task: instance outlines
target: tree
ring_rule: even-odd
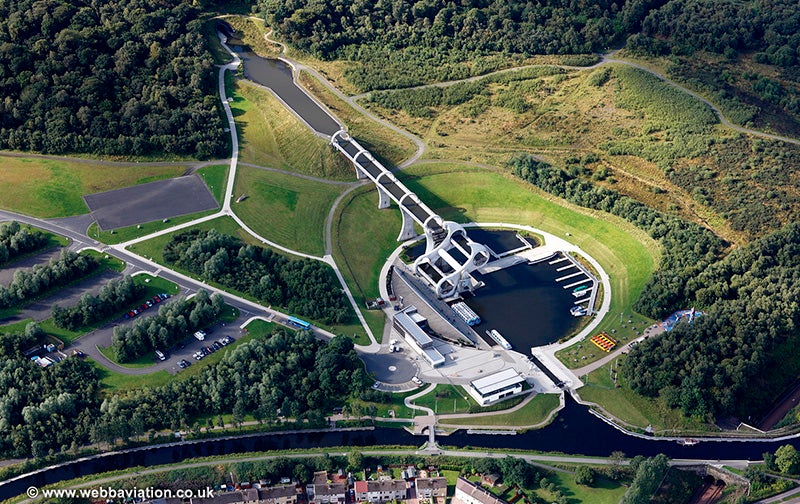
[[[310,479],[311,473],[309,469],[306,465],[301,463],[302,464],[296,464],[293,471],[293,475],[296,480],[301,484],[308,482]]]
[[[780,472],[787,474],[796,474],[800,468],[800,453],[791,445],[783,445],[776,450],[775,455],[775,465]]]
[[[592,486],[594,482],[594,471],[589,467],[585,465],[581,465],[577,467],[575,474],[575,483],[581,485],[588,486]]]
[[[364,462],[364,458],[362,452],[354,451],[347,455],[348,470],[354,472],[363,469]]]
[[[621,451],[613,451],[610,457],[609,473],[610,479],[617,480],[622,477],[624,473],[624,469],[622,463],[625,459],[625,453]]]

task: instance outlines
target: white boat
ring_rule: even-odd
[[[676,442],[680,445],[685,446],[693,446],[699,443],[700,441],[696,439],[688,438],[684,438],[686,439],[680,439]]]
[[[512,347],[507,341],[496,329],[491,329],[493,330],[486,331],[486,334],[492,338],[495,341],[502,347],[507,350],[511,350]]]
[[[577,317],[587,315],[587,308],[582,306],[575,306],[570,309],[570,313],[574,316]]]

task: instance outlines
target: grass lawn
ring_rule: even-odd
[[[411,418],[416,415],[423,414],[405,406],[404,399],[419,392],[420,391],[416,389],[407,392],[391,394],[391,401],[388,403],[368,402],[357,399],[351,399],[347,402],[354,411],[364,412],[365,408],[373,405],[377,411],[376,416],[386,418],[391,416],[388,412],[394,411],[394,418]]]
[[[441,423],[444,424],[450,423],[454,425],[496,425],[519,426],[533,425],[544,421],[548,416],[559,404],[559,396],[556,394],[537,394],[534,398],[521,408],[513,412],[505,414],[501,411],[496,415],[450,419],[442,419]]]
[[[623,220],[601,212],[590,211],[570,204],[546,194],[508,174],[446,163],[436,164],[417,164],[404,171],[402,177],[407,186],[443,217],[458,222],[478,221],[489,222],[505,222],[532,226],[562,237],[569,235],[568,240],[579,246],[601,264],[610,278],[612,290],[611,314],[632,313],[631,307],[660,258],[659,245],[643,232]]]
[[[104,348],[100,347],[99,349],[102,354],[111,361],[122,367],[135,369],[151,367],[156,364],[154,353],[149,352],[132,361],[124,363],[118,362],[110,346]]]
[[[439,384],[434,390],[414,401],[415,405],[431,408],[438,414],[464,413],[468,413],[471,406],[478,406],[475,402],[466,392],[462,387],[458,387],[450,384]]]
[[[240,80],[235,82],[232,96],[234,100],[231,106],[236,122],[240,146],[239,161],[321,177],[348,180],[354,179],[353,168],[344,157],[328,145],[324,139],[318,137],[276,99],[270,92],[247,81]]]
[[[335,95],[317,79],[306,71],[300,71],[298,81],[316,97],[323,102],[332,113],[344,123],[351,135],[357,139],[360,144],[371,152],[376,158],[390,167],[399,164],[413,155],[416,150],[414,143],[409,139],[376,122],[363,114]]]
[[[643,429],[651,424],[656,432],[667,430],[710,431],[712,427],[692,418],[686,418],[677,410],[669,409],[660,401],[642,396],[629,389],[621,373],[617,373],[620,388],[615,388],[607,365],[581,378],[586,385],[578,391],[582,399],[600,404],[604,409],[624,422]]]
[[[379,296],[378,280],[380,271],[386,259],[399,244],[396,240],[401,228],[401,216],[396,206],[381,210],[377,208],[377,190],[372,186],[364,186],[353,191],[340,202],[335,214],[332,228],[333,256],[360,307],[367,298],[374,298]],[[377,339],[381,337],[385,320],[383,312],[361,310]]]
[[[197,173],[203,180],[214,196],[218,204],[222,205],[224,197],[224,192],[227,182],[227,178],[229,166],[228,164],[221,164],[204,167],[198,170]]]
[[[112,230],[100,230],[96,222],[91,224],[88,229],[87,235],[103,243],[110,244],[116,244],[144,236],[184,223],[215,213],[218,210],[210,210],[171,218],[166,221],[158,220],[145,223]]]
[[[179,176],[186,170],[186,164],[177,164],[169,166],[150,166],[138,164],[107,166],[90,161],[80,162],[27,158],[7,157],[0,155],[0,161],[3,167],[0,171],[0,187],[14,187],[14,190],[0,191],[0,208],[45,218],[70,216],[87,213],[88,209],[82,199],[83,195],[115,189],[157,180]]]
[[[325,254],[325,227],[328,214],[335,199],[344,190],[342,186],[309,180],[277,172],[243,166],[238,169],[235,184],[234,194],[248,194],[246,199],[233,205],[236,214],[257,233],[267,239],[289,248],[310,254],[321,256]]]
[[[547,479],[554,483],[560,490],[562,494],[568,498],[570,503],[614,504],[618,503],[627,490],[626,487],[615,481],[596,475],[594,484],[590,487],[576,484],[573,475],[559,472],[552,472],[547,475]],[[552,494],[543,489],[536,489],[535,494],[549,502],[552,501]]]

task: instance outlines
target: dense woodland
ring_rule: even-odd
[[[320,262],[307,259],[292,259],[268,249],[245,244],[235,237],[223,235],[213,229],[208,231],[194,230],[174,235],[163,251],[165,261],[195,273],[203,278],[251,295],[265,303],[284,307],[290,312],[329,324],[346,322],[350,320],[352,312],[334,274],[328,266]]]
[[[19,222],[15,221],[0,224],[0,265],[12,260],[22,255],[41,249],[49,243],[48,237],[40,231],[21,226]]]
[[[800,33],[797,29],[800,24],[800,11],[795,0],[735,2],[720,0],[670,0],[660,7],[649,12],[641,24],[641,32],[630,37],[628,41],[628,49],[651,55],[670,54],[690,54],[696,51],[712,51],[733,58],[739,52],[756,52],[756,61],[789,68],[800,65]]]
[[[29,150],[51,153],[71,152],[111,155],[177,154],[204,158],[223,155],[225,144],[216,97],[216,72],[202,36],[198,10],[182,0],[151,2],[141,0],[79,1],[47,0],[18,0],[13,2],[0,2],[0,102],[0,149]]]
[[[708,315],[697,318],[693,324],[678,324],[673,331],[644,342],[629,354],[623,370],[633,389],[644,395],[661,397],[668,405],[681,408],[685,413],[698,415],[721,414],[753,415],[753,422],[770,407],[769,402],[793,382],[800,373],[800,366],[795,358],[788,358],[800,342],[797,329],[800,325],[800,307],[796,304],[800,291],[800,224],[794,223],[779,231],[731,252],[726,258],[711,265],[688,282],[683,295],[688,306],[704,307]]]
[[[451,0],[391,1],[363,0],[355,3],[344,0],[322,2],[307,0],[261,0],[259,4],[269,24],[294,46],[324,59],[348,59],[364,64],[348,70],[347,78],[364,90],[404,87],[432,80],[451,80],[482,74],[508,64],[509,57],[536,54],[577,54],[599,51],[624,38],[629,30],[636,28],[655,0],[572,2],[553,0],[538,2],[519,0],[488,0],[457,2]]]
[[[317,426],[333,406],[342,404],[346,397],[363,389],[368,381],[363,366],[348,339],[338,336],[327,345],[315,339],[310,333],[276,330],[270,337],[246,342],[227,352],[218,364],[184,380],[174,380],[167,385],[103,397],[97,370],[87,361],[73,357],[48,368],[41,368],[22,356],[20,351],[31,346],[42,332],[32,323],[24,334],[0,334],[0,386],[4,392],[0,398],[0,455],[7,457],[41,456],[90,443],[103,443],[140,436],[152,429],[189,429],[198,416],[233,414],[234,422],[242,422],[246,413],[266,421],[282,416],[309,420]]]

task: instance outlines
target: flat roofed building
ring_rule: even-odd
[[[405,339],[408,344],[432,366],[436,367],[445,363],[445,357],[437,350],[433,346],[433,341],[431,337],[423,331],[411,317],[404,310],[395,314],[393,318],[393,328]],[[409,310],[414,307],[410,307],[406,310]]]
[[[447,490],[447,482],[445,477],[435,477],[433,478],[416,478],[415,483],[417,498],[420,499],[429,499],[438,497],[445,498]]]
[[[477,484],[463,478],[459,477],[456,483],[455,495],[452,500],[452,504],[507,504],[507,502],[495,496]]]
[[[515,369],[509,368],[494,374],[479,379],[472,382],[465,388],[470,394],[480,405],[484,406],[522,392],[524,379]]]

